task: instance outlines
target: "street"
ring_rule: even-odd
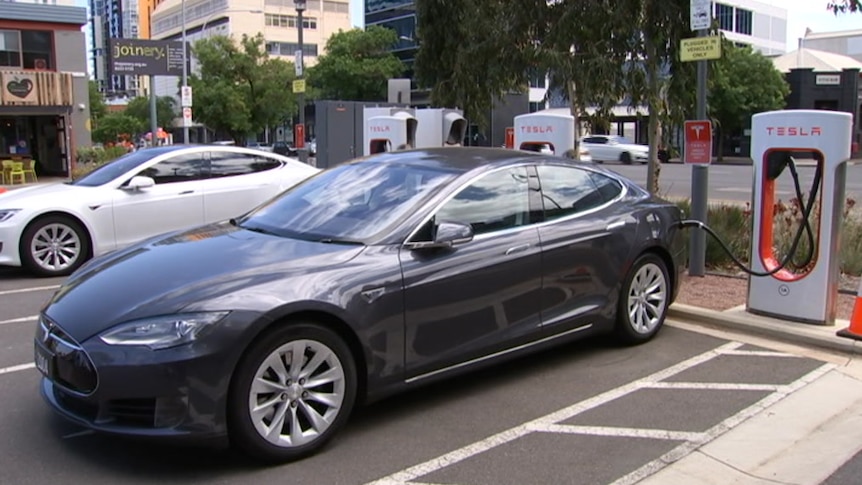
[[[32,338],[37,313],[62,279],[32,279],[13,269],[0,272],[0,449],[5,484],[70,483],[218,483],[377,484],[438,483],[483,485],[568,483],[589,484],[632,484],[659,469],[668,456],[683,457],[823,375],[830,367],[825,362],[669,325],[653,343],[622,349],[602,339],[592,339],[423,388],[359,409],[342,433],[322,453],[300,462],[262,469],[218,446],[198,447],[132,440],[95,434],[64,422],[49,410],[36,391],[39,377],[32,364]]]
[[[753,176],[753,169],[751,165],[715,164],[709,167],[709,199],[711,203],[728,202],[750,202]],[[691,177],[692,167],[678,163],[662,164],[659,180],[660,195],[676,198],[691,198]],[[645,187],[647,178],[647,165],[624,165],[617,163],[609,163],[604,165],[608,168],[628,177]],[[846,196],[858,199],[862,194],[862,164],[847,165]],[[776,190],[777,197],[785,201],[796,196],[789,170],[785,171],[779,178],[778,186]],[[814,166],[799,166],[802,194],[807,196],[814,173]]]

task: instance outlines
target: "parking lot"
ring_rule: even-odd
[[[37,395],[38,374],[32,363],[32,339],[36,314],[61,281],[56,279],[33,279],[14,271],[0,272],[0,452],[4,484],[69,483],[254,483],[267,482],[307,484],[456,484],[487,485],[567,483],[576,484],[634,483],[735,427],[828,371],[832,364],[671,326],[650,344],[624,349],[597,338],[423,388],[358,410],[346,428],[322,453],[298,463],[262,469],[219,446],[197,447],[124,439],[93,434],[55,418]]]

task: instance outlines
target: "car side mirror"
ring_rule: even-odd
[[[435,235],[433,241],[425,241],[408,243],[407,247],[411,249],[446,248],[450,248],[456,245],[467,243],[473,240],[474,233],[471,225],[457,222],[441,221],[436,226]]]
[[[124,189],[137,191],[143,189],[149,188],[154,186],[155,182],[153,178],[144,176],[134,176],[124,187]]]

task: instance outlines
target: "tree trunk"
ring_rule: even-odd
[[[647,54],[646,64],[648,81],[648,109],[649,113],[648,130],[648,141],[649,145],[648,160],[647,189],[651,194],[657,195],[659,191],[659,176],[661,168],[661,163],[658,159],[658,144],[660,140],[659,112],[661,108],[661,93],[658,66],[656,60],[656,47],[651,38],[645,38]]]
[[[576,157],[578,156],[579,152],[578,150],[580,138],[580,122],[576,99],[577,92],[574,80],[567,83],[567,94],[570,104],[570,112],[574,119],[574,146],[572,148]]]

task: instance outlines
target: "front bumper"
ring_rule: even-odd
[[[102,432],[138,436],[206,439],[226,435],[226,401],[233,370],[250,338],[245,335],[258,315],[250,312],[233,312],[218,324],[218,328],[200,340],[190,344],[154,351],[145,347],[111,346],[94,337],[81,344],[65,342],[76,348],[53,361],[48,377],[44,373],[40,387],[43,398],[61,416],[84,427]],[[43,367],[39,362],[39,346],[44,346],[36,336],[37,367]]]
[[[8,221],[4,223],[0,223],[0,265],[9,266],[21,266],[21,261],[19,251],[19,243],[22,231],[22,229],[17,223],[9,223]],[[12,220],[17,219],[13,215]]]

